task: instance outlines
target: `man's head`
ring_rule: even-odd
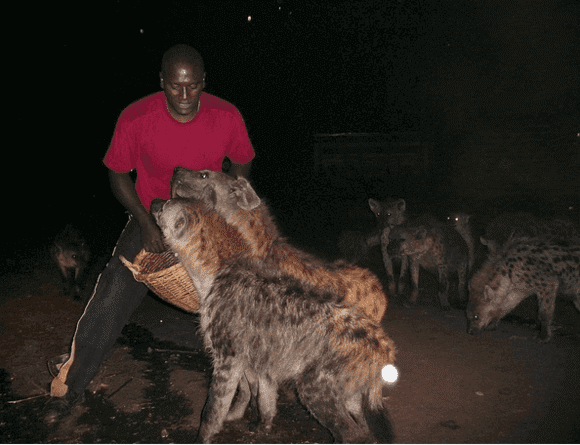
[[[188,45],[178,44],[168,49],[163,56],[160,75],[161,85],[167,99],[168,110],[175,119],[181,122],[187,122],[194,118],[198,110],[199,101],[205,84],[205,72],[203,60],[200,54],[194,49]]]

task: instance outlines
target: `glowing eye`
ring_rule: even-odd
[[[202,179],[206,179],[208,176],[209,175],[205,172],[201,172],[200,175],[200,176]]]

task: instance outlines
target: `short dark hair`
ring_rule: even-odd
[[[202,57],[199,52],[192,47],[186,44],[177,44],[168,49],[163,55],[161,65],[161,73],[162,77],[166,77],[170,66],[177,62],[193,62],[200,68],[203,73],[205,73],[204,63]]]

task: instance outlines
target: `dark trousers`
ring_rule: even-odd
[[[77,325],[73,340],[70,359],[61,369],[61,373],[66,372],[65,382],[68,387],[67,395],[73,397],[81,394],[96,374],[102,362],[107,356],[132,314],[142,301],[148,290],[147,286],[135,280],[130,270],[121,263],[118,255],[122,255],[132,262],[142,247],[142,234],[140,226],[135,218],[131,216],[117,243],[111,259],[99,277],[92,295]],[[59,375],[62,380],[64,376]]]

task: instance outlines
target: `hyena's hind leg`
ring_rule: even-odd
[[[209,443],[215,434],[219,433],[226,418],[240,380],[244,378],[241,363],[233,363],[233,360],[219,360],[214,365],[214,370],[207,400],[202,412],[201,422],[198,437],[204,443]]]
[[[298,396],[302,402],[319,422],[331,432],[334,438],[337,443],[368,443],[368,438],[365,430],[360,428],[358,423],[362,418],[362,409],[353,405],[347,408],[345,401],[341,395],[342,390],[333,380],[333,376],[326,376],[306,382],[302,382],[298,384]]]
[[[573,302],[577,310],[580,312],[580,285],[579,285],[576,290],[576,294]]]
[[[240,379],[238,387],[238,394],[227,416],[226,421],[234,421],[243,418],[248,405],[252,401],[251,409],[253,410],[257,401],[258,389],[258,380],[256,375],[252,372],[247,370],[244,375]]]
[[[257,385],[258,395],[257,400],[260,417],[260,424],[258,428],[267,432],[271,431],[273,424],[273,420],[277,412],[277,408],[278,386],[276,382],[266,376],[260,376]]]
[[[553,280],[552,282],[547,284],[545,289],[537,293],[539,309],[538,316],[540,322],[541,328],[538,338],[539,342],[546,342],[550,341],[552,334],[552,323],[555,309],[555,305],[559,284],[557,280]]]

